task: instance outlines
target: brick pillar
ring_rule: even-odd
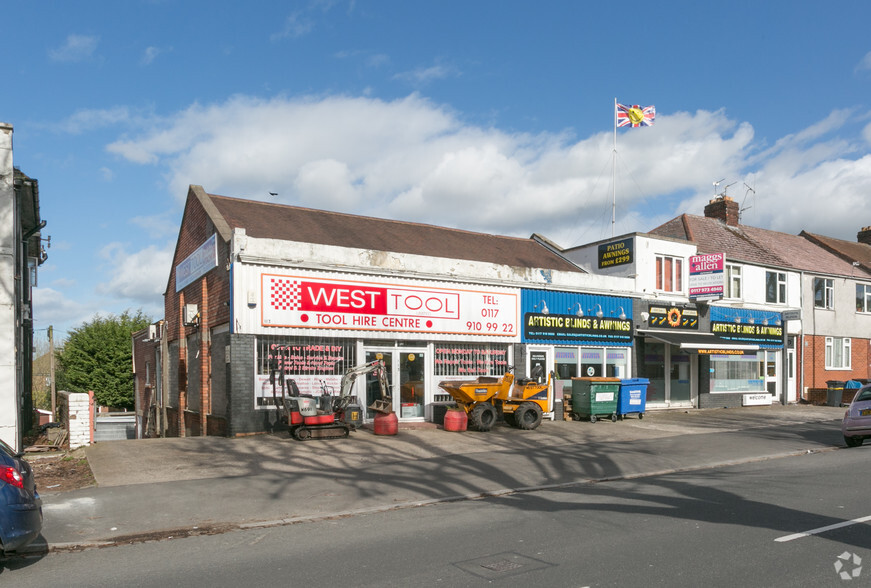
[[[186,398],[187,392],[187,341],[184,322],[184,316],[185,300],[183,292],[179,294],[178,338],[179,342],[178,375],[179,405],[179,437],[186,437],[185,417],[185,413],[187,406]]]
[[[201,280],[201,288],[200,317],[198,326],[200,334],[200,407],[201,436],[207,436],[207,415],[211,412],[210,391],[210,368],[211,364],[210,351],[210,337],[208,307],[209,309],[207,280],[204,276]]]

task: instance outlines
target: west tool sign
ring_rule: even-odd
[[[517,320],[520,292],[479,289],[440,288],[408,283],[390,283],[385,280],[367,282],[302,275],[283,275],[263,273],[261,277],[261,325],[267,327],[290,327],[352,330],[489,335],[500,337],[516,337],[518,330]]]

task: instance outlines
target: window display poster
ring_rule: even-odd
[[[325,375],[306,375],[293,374],[284,376],[286,380],[294,380],[301,395],[320,396],[324,394],[333,396],[341,394],[341,376]],[[257,374],[255,381],[255,402],[256,408],[272,408],[276,402],[280,405],[282,401],[282,387],[277,374],[272,383],[269,375]],[[287,381],[283,392],[289,397],[292,393],[291,385]]]

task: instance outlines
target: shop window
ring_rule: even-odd
[[[282,371],[285,377],[293,380],[302,394],[340,394],[341,379],[348,369],[357,365],[355,354],[356,350],[356,341],[352,339],[314,338],[295,338],[275,336],[257,337],[255,362],[256,368],[257,388],[255,394],[256,408],[267,408],[275,404],[274,395],[279,398],[282,392],[280,378],[269,378],[273,371]],[[285,384],[285,392],[289,392],[289,384]]]
[[[682,292],[682,258],[656,255],[656,290],[668,292]]]
[[[555,361],[557,378],[565,380],[578,376],[578,348],[558,347],[555,350]]]
[[[825,342],[825,365],[826,369],[851,369],[851,338],[826,337]]]
[[[500,376],[506,373],[508,364],[508,345],[478,343],[436,343],[434,351],[434,376],[466,376],[470,375],[481,376]]]
[[[866,285],[858,284],[856,287],[856,308],[857,312],[867,313],[871,313],[871,285]]]
[[[815,308],[828,309],[833,309],[834,289],[834,282],[832,279],[818,278],[814,278],[813,284],[814,292],[814,304]]]
[[[766,391],[762,374],[764,369],[764,351],[758,358],[756,354],[748,354],[739,356],[731,355],[711,355],[711,392],[759,392]]]
[[[736,299],[741,299],[742,295],[742,277],[741,266],[737,265],[726,265],[725,270],[725,298]]]
[[[629,378],[628,368],[629,360],[629,349],[625,348],[618,349],[606,349],[606,377]]]
[[[581,377],[599,377],[603,376],[604,352],[604,348],[581,348]]]
[[[766,302],[778,304],[786,304],[787,300],[786,283],[786,274],[782,272],[766,272]]]

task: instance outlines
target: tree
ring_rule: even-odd
[[[106,318],[96,315],[93,319],[70,331],[68,339],[56,354],[58,365],[58,389],[73,392],[86,392],[93,389],[98,404],[115,408],[134,408],[134,389],[131,334],[152,324],[152,318],[142,314],[141,308],[133,316],[128,309],[119,316],[110,315]]]

